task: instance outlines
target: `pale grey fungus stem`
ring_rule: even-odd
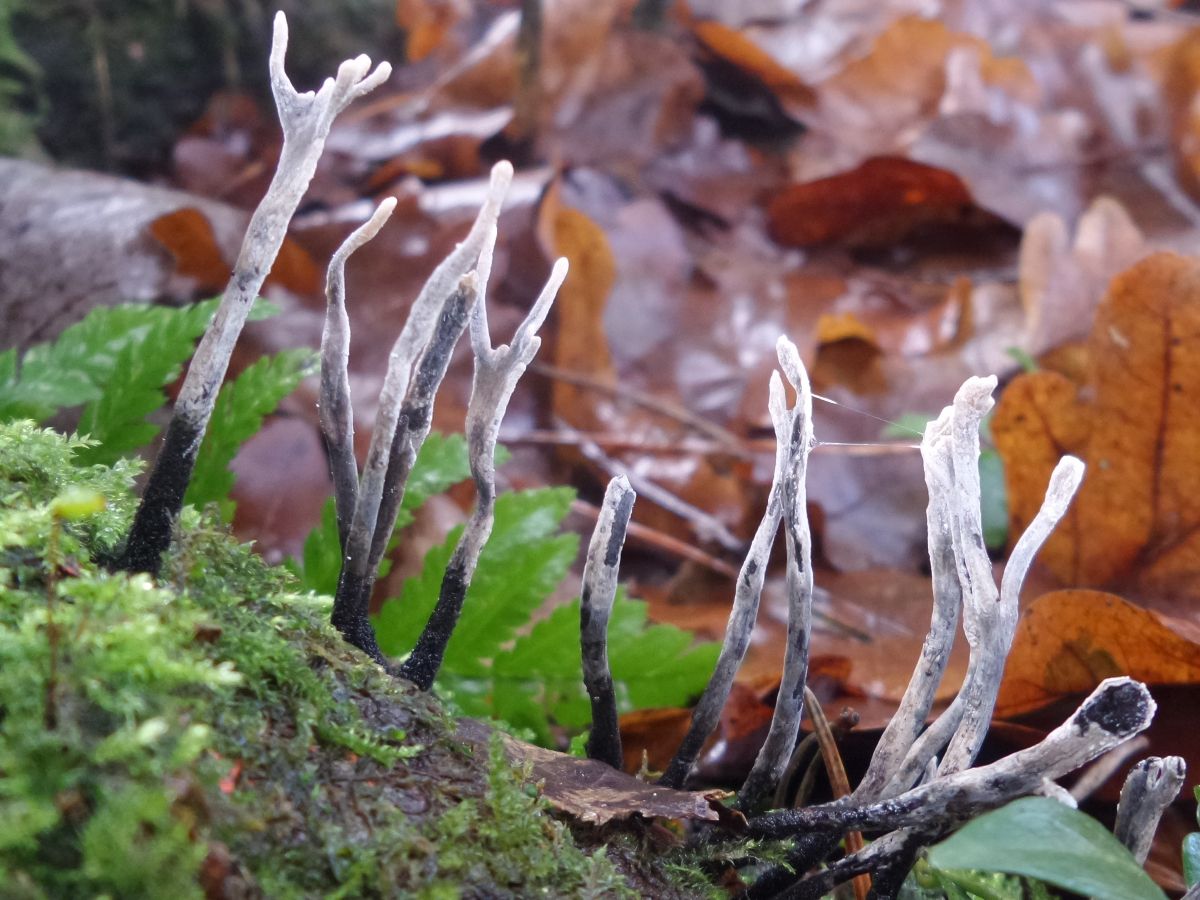
[[[999,593],[992,576],[982,533],[978,468],[980,422],[992,406],[991,393],[996,381],[992,379],[969,378],[957,393],[953,405],[931,426],[934,430],[929,454],[939,465],[926,468],[928,485],[939,494],[931,496],[931,505],[937,502],[939,519],[949,534],[939,533],[934,572],[943,572],[944,598],[954,591],[947,585],[952,576],[963,604],[963,628],[971,648],[964,684],[947,709],[912,743],[899,766],[881,789],[872,784],[873,798],[886,799],[908,790],[918,781],[931,758],[942,752],[961,728],[965,714],[972,703],[981,704],[987,672],[998,665],[1002,670],[1007,644],[1002,647],[988,629],[1001,615],[998,604]],[[946,623],[945,611],[935,594],[935,612],[931,627],[943,627]],[[919,731],[922,720],[900,726],[907,732]],[[950,571],[945,542],[948,538],[954,568]],[[945,643],[945,635],[936,635],[934,652]],[[999,653],[998,662],[991,657]]]
[[[750,819],[748,832],[755,837],[782,837],[805,831],[888,831],[899,828],[919,828],[933,822],[957,823],[1040,789],[1044,779],[1056,779],[1070,773],[1147,728],[1157,708],[1146,686],[1126,677],[1105,679],[1066,722],[1054,729],[1039,743],[987,765],[939,777],[898,797],[859,807],[837,802],[803,809],[772,812]]]
[[[420,443],[411,444],[421,430],[419,425],[401,427],[401,417],[410,398],[410,384],[424,366],[426,377],[439,367],[427,355],[432,346],[446,336],[446,313],[452,299],[461,293],[463,277],[476,270],[482,260],[489,270],[499,212],[513,173],[511,164],[504,160],[493,166],[488,194],[477,217],[464,240],[434,269],[413,303],[407,319],[390,352],[369,449],[358,486],[357,497],[344,549],[343,564],[331,620],[351,644],[358,647],[377,661],[384,662],[368,618],[369,597],[379,559],[388,542],[402,494],[406,455],[414,458]],[[476,295],[480,279],[474,278],[471,292]],[[442,335],[437,334],[441,322]]]
[[[1144,864],[1147,857],[1162,814],[1175,799],[1183,785],[1186,774],[1186,762],[1179,756],[1169,756],[1164,758],[1150,757],[1138,763],[1130,772],[1122,788],[1118,805],[1114,834],[1129,850],[1139,864]]]
[[[297,93],[283,69],[289,31],[282,12],[275,17],[269,79],[284,133],[278,166],[266,194],[251,217],[232,275],[216,313],[193,358],[175,405],[174,413],[136,515],[119,566],[125,570],[156,572],[171,539],[172,525],[178,515],[203,437],[235,344],[255,300],[283,242],[289,222],[314,173],[334,118],[349,104],[381,84],[391,73],[386,61],[370,72],[371,61],[365,55],[342,63],[335,78],[327,79],[318,92]]]
[[[492,529],[495,498],[494,469],[495,445],[501,422],[515,385],[539,349],[541,341],[536,332],[544,321],[567,272],[567,260],[559,259],[555,264],[546,285],[514,335],[512,343],[491,349],[489,336],[478,332],[486,321],[478,315],[472,318],[472,346],[477,349],[472,392],[468,405],[466,427],[471,471],[477,494],[476,503],[444,574],[437,604],[409,657],[400,668],[400,674],[426,691],[431,687],[441,666],[446,647],[456,624],[480,555]]]
[[[1042,506],[1035,518],[1014,547],[1002,579],[1002,586],[997,603],[990,563],[987,562],[987,584],[992,590],[979,593],[982,614],[971,616],[969,604],[966,621],[974,620],[980,623],[985,651],[978,656],[979,663],[973,680],[969,675],[962,692],[966,699],[962,720],[943,757],[939,772],[944,775],[966,769],[974,762],[988,730],[1007,659],[1015,634],[1019,613],[1020,588],[1036,553],[1062,517],[1082,480],[1084,468],[1081,460],[1068,456],[1060,460],[1053,471]],[[978,453],[972,470],[978,473]],[[987,560],[985,549],[981,555]]]
[[[963,770],[971,765],[986,732],[1018,616],[1016,602],[1005,605],[997,587],[983,535],[979,470],[980,443],[979,424],[993,406],[992,393],[996,384],[996,377],[968,379],[955,397],[951,433],[952,463],[954,475],[953,530],[956,563],[963,596],[963,628],[971,651],[966,678],[959,694],[963,701],[961,719],[942,757],[938,773],[945,775]]]
[[[895,776],[908,752],[923,728],[946,669],[955,638],[962,595],[954,557],[950,500],[953,490],[953,475],[950,448],[952,407],[946,407],[938,418],[926,426],[921,446],[928,495],[927,524],[933,595],[932,619],[918,662],[897,710],[890,720],[877,745],[867,772],[852,795],[853,802],[864,803],[880,799],[885,785]]]
[[[607,653],[607,630],[616,594],[618,573],[622,549],[636,496],[625,477],[617,476],[609,482],[589,547],[583,575],[580,604],[580,624],[583,679],[591,703],[592,721],[587,747],[588,758],[602,761],[619,770],[623,762],[616,696]]]
[[[1182,896],[1181,900],[1200,900],[1200,881],[1194,885]]]
[[[503,198],[512,179],[512,165],[503,160],[493,168],[489,193],[467,237],[434,270],[415,299],[408,317],[389,354],[389,361],[379,399],[379,408],[359,488],[359,494],[349,538],[345,567],[359,576],[366,572],[369,548],[373,538],[390,452],[400,412],[417,359],[430,340],[442,309],[463,276],[476,267],[487,241],[495,238],[495,228]]]
[[[782,381],[777,371],[770,378],[768,406],[775,430],[777,443],[775,468],[766,511],[758,526],[737,580],[734,599],[723,642],[712,676],[694,710],[688,732],[659,781],[662,785],[677,789],[682,788],[706,740],[716,726],[737,672],[748,648],[758,608],[772,545],[782,517],[785,500],[783,483],[789,469],[789,452],[799,410],[788,412]]]
[[[753,808],[773,793],[786,769],[797,739],[804,704],[812,621],[813,577],[811,557],[812,545],[807,509],[806,481],[808,456],[814,444],[811,384],[796,347],[784,336],[777,342],[777,355],[784,374],[797,394],[797,405],[791,416],[774,423],[776,432],[787,434],[787,466],[782,479],[783,520],[787,557],[788,627],[783,671],[768,735],[739,794],[738,801],[742,808]],[[782,411],[772,408],[773,415]]]
[[[358,470],[353,448],[354,424],[348,373],[349,360],[350,326],[345,297],[345,265],[351,255],[378,234],[395,209],[396,198],[386,198],[379,205],[369,220],[351,233],[333,255],[327,271],[326,286],[327,308],[321,343],[321,373],[319,419],[329,461],[334,492],[339,538],[344,551],[357,494]]]
[[[430,431],[436,393],[444,378],[453,352],[466,328],[471,311],[483,303],[477,273],[471,272],[461,278],[458,287],[444,305],[429,343],[416,364],[415,372],[402,405],[390,452],[382,497],[368,560],[367,576],[372,582],[385,553],[401,507],[407,482],[419,451]]]

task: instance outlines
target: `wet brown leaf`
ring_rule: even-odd
[[[504,735],[506,756],[517,766],[531,765],[531,780],[540,783],[542,795],[551,805],[580,822],[598,826],[636,816],[644,817],[716,822],[729,815],[720,802],[728,794],[718,790],[690,792],[668,789],[635,778],[598,761],[577,758],[521,742]]]
[[[1026,610],[1018,625],[997,703],[996,716],[1008,719],[1068,695],[1087,693],[1105,678],[1124,674],[1152,685],[1200,683],[1200,632],[1192,625],[1171,620],[1134,605],[1113,594],[1088,590],[1065,590],[1043,595]]]
[[[767,207],[771,235],[782,244],[802,247],[838,242],[854,245],[878,245],[897,241],[921,226],[960,223],[969,219],[974,210],[971,196],[963,182],[953,173],[898,157],[877,157],[868,160],[852,171],[792,186],[775,197]]]
[[[1004,392],[992,428],[1006,467],[1012,534],[1020,534],[1037,510],[1053,462],[1066,452],[1081,455],[1089,469],[1067,518],[1045,545],[1040,558],[1062,583],[1100,586],[1132,580],[1144,590],[1193,596],[1200,585],[1200,424],[1193,412],[1200,400],[1200,262],[1171,254],[1156,254],[1116,278],[1098,312],[1089,347],[1088,381],[1079,389],[1056,373],[1041,372],[1021,376]]]

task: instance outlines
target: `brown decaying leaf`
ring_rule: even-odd
[[[559,184],[555,181],[548,189],[539,208],[537,225],[539,240],[548,258],[566,257],[571,260],[571,269],[561,289],[551,317],[553,332],[552,361],[558,367],[612,384],[617,382],[604,326],[604,311],[616,277],[615,260],[605,231],[583,212],[561,205]],[[552,391],[552,408],[555,415],[572,426],[584,430],[597,430],[606,418],[596,413],[597,394],[563,381],[554,381]]]
[[[1200,28],[1187,32],[1174,47],[1169,60],[1167,77],[1164,88],[1164,97],[1171,120],[1172,148],[1179,178],[1193,195],[1200,196],[1200,109],[1195,100],[1197,91],[1200,87]]]
[[[225,259],[209,219],[196,207],[186,207],[156,218],[148,227],[151,236],[172,255],[177,275],[192,280],[199,295],[208,296],[223,289],[233,268]],[[321,273],[311,256],[291,238],[285,238],[267,279],[267,284],[279,285],[295,294],[312,296],[321,288]]]
[[[714,20],[701,20],[691,23],[691,31],[703,48],[715,56],[757,78],[787,107],[810,106],[815,98],[813,91],[794,72],[778,62],[765,50],[753,42],[745,33]]]
[[[1053,463],[1066,452],[1082,456],[1089,469],[1069,516],[1043,548],[1041,560],[1063,584],[1102,586],[1133,580],[1143,590],[1193,596],[1200,585],[1200,420],[1193,414],[1200,401],[1200,262],[1171,254],[1156,254],[1116,277],[1098,312],[1089,345],[1088,382],[1079,390],[1059,374],[1040,372],[1019,376],[1005,392],[993,421],[993,433],[1005,463],[1012,534],[1020,534],[1035,513]]]
[[[1026,610],[1018,626],[997,703],[996,716],[1006,719],[1038,708],[1067,695],[1087,693],[1108,676],[1126,675],[1151,684],[1192,684],[1200,682],[1200,631],[1193,625],[1169,619],[1136,606],[1113,594],[1088,590],[1062,590],[1041,596]]]
[[[721,790],[698,791],[682,791],[665,788],[635,778],[596,760],[581,759],[521,742],[506,735],[503,737],[506,756],[517,766],[530,765],[530,780],[540,784],[542,795],[552,806],[581,822],[598,826],[635,816],[717,822],[732,814],[719,803],[727,794]]]
[[[792,186],[775,196],[768,205],[769,228],[773,237],[782,244],[803,247],[840,241],[853,245],[882,245],[900,239],[920,226],[963,222],[974,209],[970,193],[961,180],[953,173],[898,157],[874,157],[852,171]]]

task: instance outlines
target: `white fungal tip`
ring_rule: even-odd
[[[378,64],[374,77],[379,82],[387,80],[390,76],[392,72],[392,65],[387,61],[383,61]]]
[[[555,261],[548,279],[548,283],[553,285],[553,290],[557,291],[565,279],[569,269],[569,263],[566,257],[560,257]]]
[[[514,173],[514,169],[512,163],[507,160],[499,160],[493,167],[491,171],[491,180],[493,187],[503,183],[506,185],[512,180]]]

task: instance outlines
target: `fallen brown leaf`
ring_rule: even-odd
[[[1134,581],[1141,590],[1193,596],[1200,585],[1200,420],[1193,414],[1200,400],[1200,262],[1165,252],[1148,258],[1116,278],[1098,312],[1090,340],[1087,382],[1078,389],[1060,374],[1041,372],[1021,376],[1004,392],[993,422],[993,434],[1005,463],[1012,535],[1019,535],[1035,515],[1053,463],[1066,452],[1082,456],[1089,469],[1070,513],[1044,547],[1040,559],[1062,583],[1094,587]]]
[[[543,797],[554,807],[583,823],[599,825],[636,816],[716,822],[732,814],[719,803],[727,794],[721,790],[698,791],[673,790],[637,779],[596,760],[582,759],[524,743],[505,735],[503,739],[506,755],[517,766],[530,765],[531,781],[540,782]]]
[[[879,245],[896,241],[922,225],[962,222],[974,209],[970,193],[961,180],[953,173],[898,157],[874,157],[848,172],[792,186],[776,196],[768,205],[769,228],[773,237],[782,244],[802,247],[835,242],[857,245]]]
[[[1200,681],[1200,640],[1196,628],[1138,607],[1113,594],[1089,590],[1063,590],[1041,596],[1025,611],[1019,623],[997,702],[996,717],[1009,718],[1036,709],[1066,695],[1087,693],[1105,678],[1124,674],[1150,684],[1193,684]]]

